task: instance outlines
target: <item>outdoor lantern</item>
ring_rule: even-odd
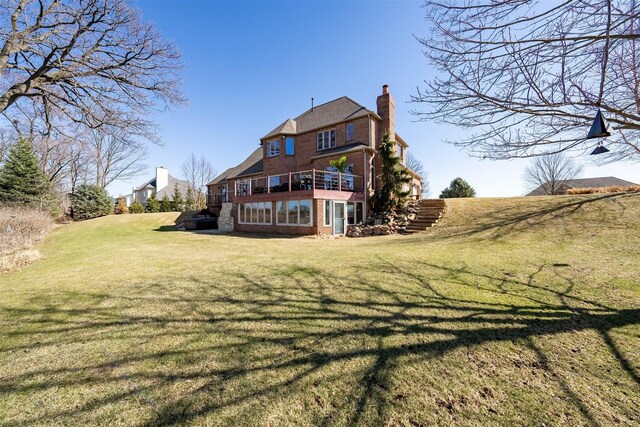
[[[599,142],[598,146],[589,154],[592,155],[596,155],[605,153],[611,151],[609,150],[603,146],[601,142]]]
[[[602,115],[600,109],[598,109],[592,125],[586,139],[600,138],[605,137],[611,136],[609,129],[609,125]],[[598,154],[604,152],[609,151],[599,145],[599,147],[595,149],[597,150],[601,148],[606,151],[599,151],[598,153],[594,152],[590,154]]]

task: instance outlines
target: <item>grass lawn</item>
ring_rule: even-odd
[[[439,425],[640,425],[640,195],[621,194],[500,199],[451,200],[445,220],[424,234],[356,239],[271,238],[237,235],[208,235],[169,231],[175,214],[112,216],[58,228],[41,248],[44,259],[20,271],[0,276],[0,425],[167,425],[171,424],[295,426],[316,425],[424,426]]]

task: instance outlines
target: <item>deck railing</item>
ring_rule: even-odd
[[[219,194],[208,194],[207,197],[207,205],[210,206],[218,206],[222,204],[224,202],[229,202],[233,201],[230,199],[232,199],[231,195],[227,193],[223,194],[217,193]]]
[[[355,191],[363,191],[363,184],[357,175],[319,170],[309,170],[282,174],[259,177],[243,180],[235,181],[234,195],[239,196],[246,196],[256,194],[264,194],[308,190],[321,190],[344,191],[354,192]]]

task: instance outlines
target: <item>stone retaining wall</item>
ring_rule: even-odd
[[[409,201],[406,206],[397,212],[373,216],[368,219],[368,222],[373,225],[360,224],[348,226],[345,236],[349,237],[365,237],[377,235],[387,235],[394,234],[405,231],[410,222],[414,220],[418,211],[418,201]]]
[[[218,230],[225,232],[229,232],[234,231],[234,221],[231,212],[234,203],[226,202],[222,203],[222,207],[220,211],[220,214],[218,218]]]

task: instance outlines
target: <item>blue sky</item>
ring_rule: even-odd
[[[425,165],[435,198],[454,177],[461,176],[476,188],[479,197],[524,195],[522,173],[529,160],[494,161],[472,158],[442,140],[455,138],[463,132],[454,127],[418,121],[409,111],[422,108],[409,102],[411,95],[433,76],[433,70],[422,54],[422,45],[413,37],[426,35],[427,27],[421,1],[272,1],[138,0],[133,4],[139,8],[144,21],[152,21],[163,35],[174,42],[182,53],[184,88],[189,105],[156,115],[163,146],[151,146],[147,173],[130,182],[116,182],[108,188],[114,196],[129,193],[132,187],[153,176],[155,166],[167,166],[173,176],[180,176],[180,166],[191,152],[205,155],[219,172],[240,162],[258,146],[260,138],[287,118],[296,116],[309,108],[311,96],[319,104],[345,95],[373,110],[384,83],[388,84],[396,102],[396,130],[410,145],[410,150]],[[617,164],[598,167],[590,163],[592,159],[585,155],[578,159],[585,164],[584,177],[611,175],[640,183],[639,165]]]

